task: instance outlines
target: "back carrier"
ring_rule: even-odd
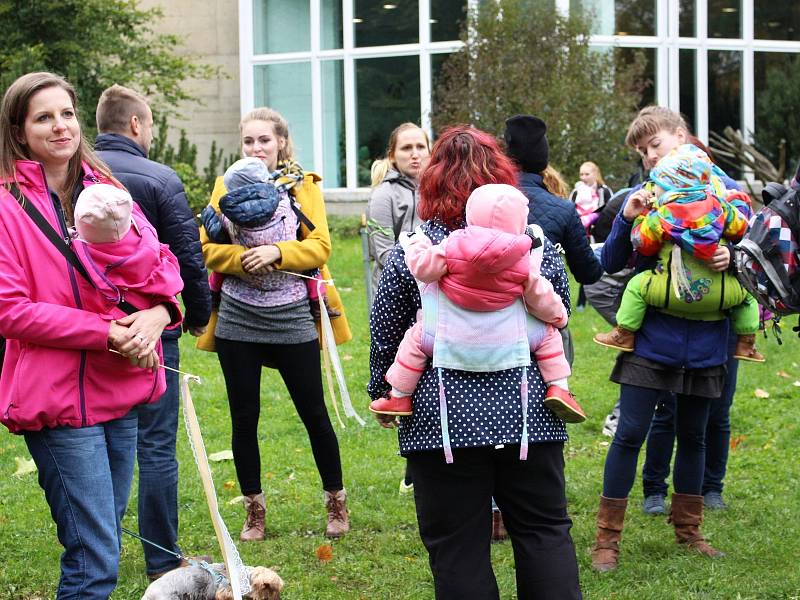
[[[800,314],[800,273],[798,269],[798,241],[800,237],[800,193],[779,183],[769,183],[762,191],[764,206],[752,217],[742,240],[733,248],[737,279],[754,297],[757,302],[777,315]]]

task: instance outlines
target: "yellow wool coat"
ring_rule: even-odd
[[[332,247],[328,228],[324,202],[320,188],[317,184],[321,179],[316,173],[307,172],[301,184],[292,188],[291,192],[299,204],[302,212],[315,226],[313,232],[301,224],[300,239],[287,241],[274,244],[280,249],[281,259],[274,263],[275,268],[296,271],[303,271],[319,267],[323,278],[331,280],[331,275],[325,263],[330,256]],[[200,227],[200,236],[203,255],[208,268],[222,274],[239,276],[245,273],[241,263],[241,256],[246,248],[240,245],[230,244],[218,244],[211,242],[204,228]],[[341,299],[335,286],[327,286],[328,304],[342,315],[331,319],[335,340],[338,345],[351,340],[352,336]],[[214,352],[214,332],[217,314],[213,311],[207,332],[197,340],[197,348]],[[219,211],[219,200],[227,192],[221,176],[216,180],[210,203],[215,209]]]

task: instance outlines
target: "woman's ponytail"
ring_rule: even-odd
[[[371,167],[371,187],[377,187],[383,180],[392,166],[391,161],[387,158],[383,158],[374,161]]]

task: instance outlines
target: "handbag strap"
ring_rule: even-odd
[[[68,242],[58,234],[54,227],[48,222],[42,214],[26,196],[21,191],[15,184],[12,184],[10,189],[11,193],[23,209],[42,232],[53,245],[92,287],[96,287],[89,275],[86,269]],[[127,314],[132,314],[140,310],[122,298],[116,305]]]

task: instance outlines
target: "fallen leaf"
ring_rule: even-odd
[[[16,476],[21,476],[32,473],[35,473],[37,470],[35,463],[32,459],[28,459],[21,457],[15,457],[17,468],[13,475]]]
[[[293,472],[291,472],[287,478],[288,481],[291,481],[295,479],[295,473]]]
[[[214,453],[213,453],[208,456],[209,461],[218,462],[228,460],[233,460],[233,455],[232,450],[226,450]]]
[[[350,361],[353,359],[352,355],[347,354],[343,354],[340,358],[344,361]]]
[[[334,576],[329,577],[331,578],[329,579],[334,582],[338,581],[338,577],[334,575]]]
[[[746,438],[746,435],[739,435],[737,436],[731,437],[730,442],[730,447],[732,451],[735,451],[742,443]]]
[[[800,387],[800,381],[797,381],[797,380],[793,382],[793,386],[798,387]]]
[[[227,489],[232,489],[236,486],[235,481],[231,480],[229,480],[224,483],[224,488]]]
[[[346,292],[344,293],[352,292],[353,287],[338,287],[337,289],[341,292]]]
[[[325,563],[330,561],[333,557],[333,549],[330,545],[324,544],[318,547],[315,552],[317,557],[320,561]]]
[[[788,373],[782,370],[776,373],[777,376],[785,378],[789,378],[790,376]]]
[[[754,394],[756,398],[762,399],[766,399],[770,397],[770,396],[769,392],[759,388],[758,388],[754,390]]]

